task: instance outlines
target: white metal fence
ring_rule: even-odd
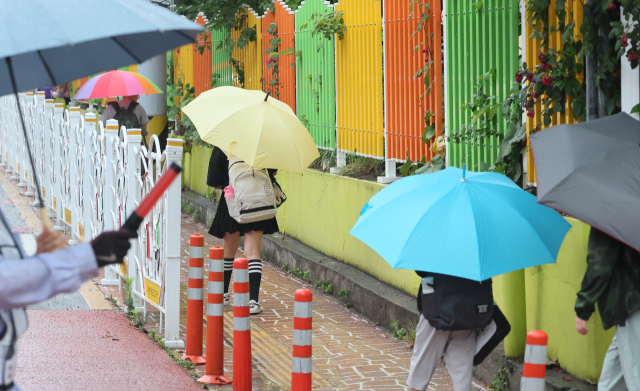
[[[70,244],[93,239],[103,231],[118,229],[171,163],[182,164],[182,139],[168,139],[166,150],[161,151],[157,136],[151,136],[148,149],[142,145],[141,129],[118,128],[117,120],[108,120],[106,130],[93,112],[82,115],[79,106],[63,110],[63,104],[45,98],[43,92],[20,94],[18,101],[12,96],[0,97],[0,165],[18,181],[18,186],[26,188],[26,195],[35,196],[34,174],[38,176],[44,203],[54,222],[54,229],[69,232],[72,238]],[[134,305],[138,311],[146,314],[147,304],[160,310],[160,326],[167,346],[179,348],[185,345],[179,338],[180,286],[181,182],[178,178],[145,218],[123,265],[106,267],[102,285],[120,285],[122,278],[133,278]],[[22,107],[28,136],[25,140],[20,127],[18,104]],[[31,145],[34,160],[35,174],[31,168],[25,146],[26,141]]]

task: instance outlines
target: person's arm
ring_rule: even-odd
[[[221,149],[214,146],[210,159],[207,178],[207,185],[216,189],[222,189],[229,185],[228,166],[228,162],[227,157]]]
[[[77,290],[85,280],[97,274],[98,266],[91,243],[83,243],[66,249],[49,253],[40,254],[27,258],[15,260],[4,260],[0,262],[0,309],[9,309],[22,307],[44,301],[60,293],[72,292]]]
[[[575,304],[575,311],[577,316],[576,323],[576,329],[585,335],[587,331],[585,325],[595,310],[595,304],[607,288],[616,264],[624,247],[622,243],[608,235],[592,227],[589,238],[589,249],[587,259],[588,264],[586,273],[583,279],[580,292],[578,292]],[[578,319],[585,322],[579,322]]]
[[[138,118],[141,126],[141,132],[144,137],[147,137],[148,135],[147,129],[147,125],[150,121],[148,117],[145,109],[138,103],[134,110],[134,112]]]

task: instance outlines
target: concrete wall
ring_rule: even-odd
[[[596,382],[600,373],[604,356],[614,333],[613,329],[604,333],[598,313],[591,319],[588,325],[590,331],[587,336],[580,336],[574,329],[575,314],[573,307],[586,267],[586,258],[589,227],[581,222],[568,218],[572,226],[559,253],[557,263],[515,272],[494,278],[494,294],[496,301],[512,325],[512,331],[505,341],[505,353],[512,357],[523,357],[526,333],[534,329],[545,330],[549,335],[548,355],[551,359],[558,360],[561,366],[578,377]],[[360,210],[369,199],[385,186],[378,183],[360,180],[309,170],[303,175],[280,171],[277,177],[289,198],[279,210],[278,220],[281,231],[322,253],[342,261],[367,273],[379,280],[394,286],[414,296],[420,280],[412,271],[394,270],[386,262],[367,246],[348,233],[358,219]],[[205,183],[211,149],[194,147],[191,153],[185,154],[185,185],[201,195],[206,195],[209,189]]]
[[[380,256],[359,240],[348,234],[359,217],[359,212],[369,199],[385,186],[378,183],[360,180],[309,170],[303,175],[287,172],[278,172],[278,181],[283,187],[288,199],[279,210],[278,219],[280,230],[284,233],[299,240],[320,252],[352,265],[378,279],[395,286],[412,295],[416,294],[420,279],[413,271],[394,270]]]

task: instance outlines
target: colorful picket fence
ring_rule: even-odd
[[[511,88],[514,76],[519,66],[519,2],[515,0],[485,0],[481,8],[477,9],[475,0],[445,0],[444,18],[446,31],[446,66],[447,122],[448,132],[460,130],[464,124],[469,123],[472,116],[471,111],[460,106],[471,100],[477,79],[493,68],[497,70],[496,78],[485,88],[489,96],[496,96],[492,103],[502,102]],[[490,136],[473,141],[466,140],[459,143],[449,140],[448,157],[449,165],[460,167],[464,164],[471,170],[479,170],[483,162],[491,166],[496,159],[500,146],[501,136]],[[506,121],[498,115],[498,130],[503,133],[506,129]]]
[[[210,42],[211,42],[211,35],[208,30],[199,36],[199,40],[197,47],[194,43],[193,58],[193,70],[194,78],[195,96],[197,97],[203,92],[211,89],[211,80],[213,72],[212,65],[212,58]],[[208,21],[205,15],[201,11],[194,22],[203,26],[207,25]],[[203,47],[203,51],[202,53],[198,50],[198,46]]]
[[[262,47],[264,57],[262,63],[263,64],[264,90],[271,91],[271,95],[288,104],[296,112],[296,84],[295,55],[281,54],[277,59],[271,56],[268,50],[271,46],[272,39],[280,39],[280,44],[278,45],[278,52],[289,50],[294,53],[296,49],[295,38],[295,23],[294,12],[282,1],[275,1],[262,19]],[[270,33],[269,29],[273,23],[277,26],[277,30]],[[275,71],[276,65],[278,70],[277,75]]]
[[[540,65],[537,55],[542,51],[541,47],[542,43],[531,38],[533,29],[524,16],[521,24],[526,27],[525,35],[527,38],[525,45],[525,57],[527,65],[530,69]],[[576,23],[574,30],[574,36],[576,40],[582,40],[582,35],[579,31],[583,21],[583,8],[581,3],[576,0],[568,0],[565,4],[565,8],[567,12],[568,24],[573,19]],[[576,122],[573,115],[572,104],[571,98],[569,98],[566,103],[565,115],[557,113],[552,116],[550,126],[561,124],[571,124]],[[540,103],[535,104],[535,117],[527,119],[527,135],[531,134],[537,130],[541,130],[545,128],[541,114],[542,108]],[[527,175],[525,179],[529,186],[535,186],[537,181],[533,155],[529,147],[526,154],[527,168]],[[562,36],[558,31],[549,32],[549,47],[558,50],[562,48]],[[551,0],[548,15],[549,25],[557,25],[557,17],[555,13],[556,4],[556,0]],[[578,78],[585,77],[582,73]]]
[[[295,13],[295,33],[296,49],[302,53],[301,57],[297,58],[296,72],[297,76],[297,115],[305,123],[318,147],[325,149],[333,149],[336,145],[336,129],[335,48],[335,39],[328,40],[317,35],[312,38],[311,33],[314,26],[308,21],[314,13],[327,13],[333,11],[333,7],[322,0],[307,0]]]
[[[428,160],[432,158],[433,154],[421,139],[426,126],[425,111],[435,115],[429,122],[435,124],[436,136],[441,134],[443,122],[443,101],[441,11],[440,1],[428,0],[429,9],[426,20],[421,31],[412,36],[421,18],[421,9],[416,9],[410,16],[410,3],[403,0],[384,0],[385,29],[385,96],[387,159],[403,163],[408,157],[413,161],[420,161],[424,156]],[[424,67],[428,61],[434,61],[428,70],[429,90],[425,85],[425,74],[416,77],[417,72]]]
[[[197,94],[209,88],[204,82],[268,91],[289,105],[308,128],[318,147],[338,150],[338,164],[344,164],[346,153],[387,160],[388,180],[395,178],[394,166],[408,158],[413,161],[428,160],[435,155],[421,137],[427,127],[435,126],[435,136],[452,135],[469,123],[473,113],[462,105],[472,100],[477,80],[493,68],[497,72],[484,88],[494,104],[503,101],[511,89],[515,73],[519,68],[520,50],[529,67],[536,66],[540,45],[530,37],[532,31],[525,18],[520,22],[521,4],[515,0],[488,0],[480,3],[474,0],[446,1],[425,0],[411,15],[410,4],[401,0],[343,0],[335,4],[320,0],[305,0],[297,10],[290,10],[282,0],[277,0],[262,17],[246,6],[238,16],[242,21],[242,28],[255,27],[258,38],[241,49],[236,47],[231,55],[219,44],[229,38],[238,39],[241,30],[211,32],[211,66],[203,59],[194,61]],[[474,140],[447,138],[447,165],[460,167],[466,163],[468,170],[480,170],[483,163],[492,166],[499,152],[502,136],[498,134]],[[341,12],[347,29],[343,39],[327,39],[320,34],[312,36],[313,26],[312,16]],[[278,57],[278,83],[273,80],[273,58],[267,52],[273,38],[280,38],[278,52],[290,51]],[[576,0],[568,0],[565,7],[578,23],[573,34],[578,34],[582,18],[582,8]],[[569,100],[565,116],[554,114],[551,125],[574,122]],[[187,63],[176,52],[175,68],[188,81]],[[536,107],[536,117],[526,120],[529,133],[540,126],[540,107]],[[533,159],[529,151],[526,183],[535,184]],[[549,47],[559,48],[562,40],[558,33],[551,33]],[[497,127],[501,134],[506,130],[506,121],[498,114]],[[550,25],[555,21],[555,0],[549,7]],[[427,16],[422,28],[413,36],[423,13]],[[278,30],[272,34],[268,30],[273,23]],[[427,70],[417,74],[426,64]]]
[[[363,156],[383,159],[384,155],[383,105],[382,48],[382,2],[374,0],[342,0],[336,7],[337,12],[342,10],[347,31],[344,39],[336,41],[336,89],[338,150]]]

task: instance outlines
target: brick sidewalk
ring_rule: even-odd
[[[409,390],[405,384],[412,352],[405,343],[394,338],[386,329],[371,323],[365,318],[347,309],[341,301],[308,283],[265,262],[263,266],[263,278],[261,287],[260,300],[263,310],[262,314],[252,316],[252,345],[254,368],[253,390],[285,390],[290,388],[294,293],[299,288],[311,289],[314,293],[313,308],[313,342],[314,390]],[[183,341],[186,321],[186,290],[188,274],[189,237],[197,232],[205,237],[205,257],[209,256],[207,248],[223,243],[207,234],[206,228],[201,224],[195,224],[191,218],[183,216],[181,241],[182,245],[181,296],[183,311],[181,315],[181,329]],[[232,378],[232,305],[225,308],[225,374]],[[433,378],[429,390],[453,390],[450,378],[444,367],[440,366]],[[157,315],[150,311],[147,320],[147,327],[157,327]],[[473,390],[486,390],[485,386],[475,380]],[[204,366],[197,366],[198,374],[204,375]],[[214,389],[232,390],[228,385]],[[112,286],[108,291],[117,292]],[[205,268],[209,265],[205,258]]]

